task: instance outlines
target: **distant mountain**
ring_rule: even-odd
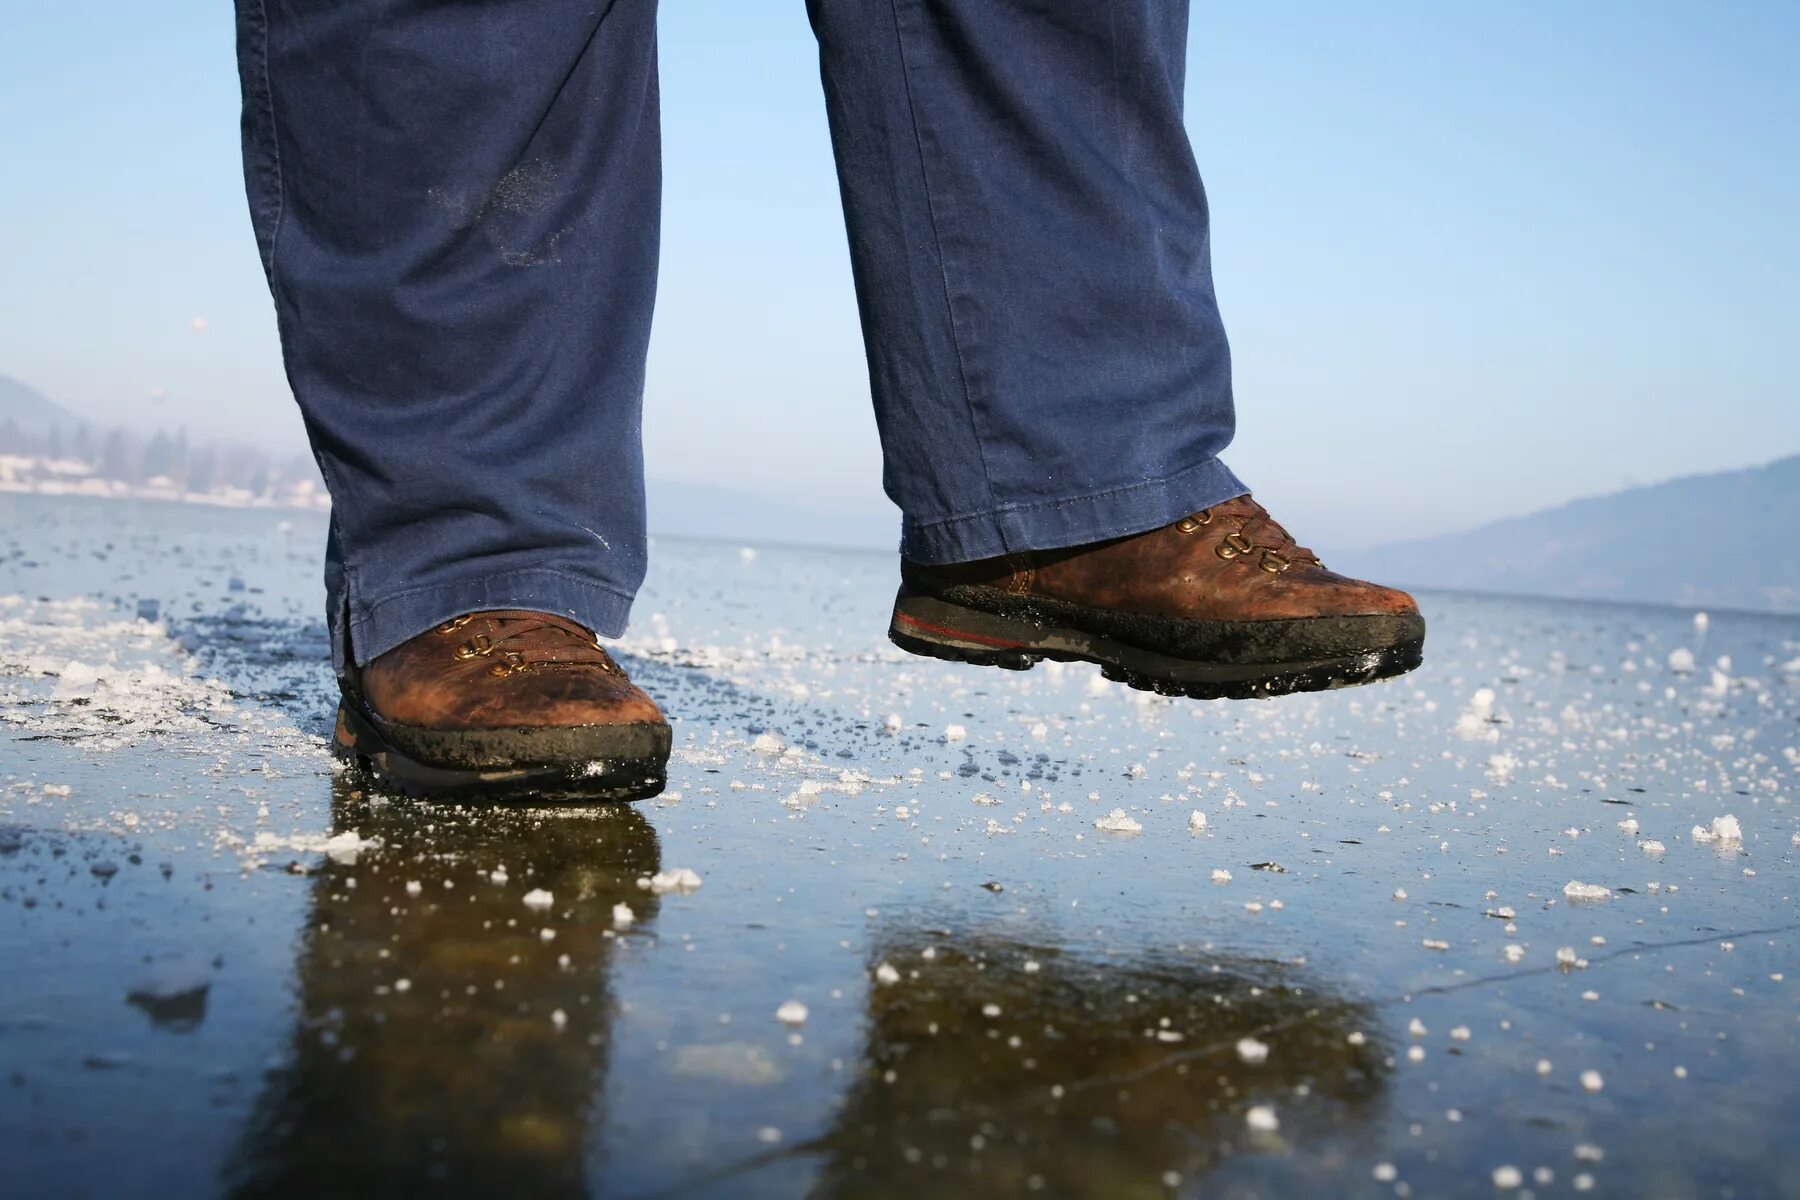
[[[1330,566],[1362,575],[1415,586],[1800,613],[1800,455],[1755,468],[1688,477],[1581,500],[1520,517],[1498,521],[1464,533],[1385,545],[1357,554],[1331,556]]]
[[[0,426],[12,423],[20,432],[41,437],[56,428],[71,433],[86,423],[77,415],[57,404],[33,388],[8,376],[0,375]]]
[[[896,550],[899,538],[899,515],[787,504],[750,493],[721,487],[652,479],[647,484],[649,529],[653,534],[707,538],[763,544],[776,543]]]

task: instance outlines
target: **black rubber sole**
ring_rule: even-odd
[[[1180,623],[1183,656],[1147,649],[1110,633],[1081,628],[1070,621],[1091,614],[1062,603],[1049,613],[1044,603],[998,593],[980,596],[982,608],[939,596],[910,594],[903,589],[896,603],[888,637],[900,648],[926,657],[1024,671],[1042,659],[1099,664],[1105,677],[1141,690],[1200,699],[1251,699],[1364,685],[1403,674],[1421,665],[1424,634],[1423,620],[1417,617],[1315,618],[1304,622]],[[1092,610],[1093,623],[1126,623],[1133,619]],[[1254,646],[1262,656],[1245,661],[1244,646]]]
[[[459,800],[628,802],[653,797],[664,789],[671,734],[667,726],[587,726],[553,730],[498,730],[469,735],[434,732],[440,750],[454,750],[461,740],[467,762],[459,766],[425,760],[416,749],[410,752],[394,744],[406,736],[346,700],[339,708],[333,742],[334,755],[361,768],[381,788],[416,797]],[[518,756],[509,762],[499,754],[509,740]]]

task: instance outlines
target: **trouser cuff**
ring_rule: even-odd
[[[484,610],[521,609],[551,613],[572,619],[606,637],[619,637],[625,630],[633,597],[607,585],[552,569],[522,569],[400,591],[379,597],[360,596],[352,583],[348,596],[331,603],[334,664],[343,673],[351,650],[358,666],[438,624],[465,613]]]
[[[1000,506],[984,512],[930,522],[905,521],[901,553],[907,560],[927,564],[964,562],[1023,551],[1057,549],[1145,532],[1248,492],[1248,488],[1216,457],[1174,475],[1070,498]]]

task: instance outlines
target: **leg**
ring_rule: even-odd
[[[1410,670],[1420,661],[1425,625],[1409,595],[1333,574],[1260,507],[1216,457],[1233,434],[1229,356],[1211,285],[1207,204],[1181,119],[1188,0],[812,0],[891,496],[905,513],[903,581],[889,634],[905,650],[954,660],[1024,669],[1042,657],[1099,663],[1108,676],[1142,688],[1197,697],[1261,697],[1370,682]]]
[[[594,637],[620,633],[646,564],[640,410],[656,276],[660,175],[654,0],[238,0],[246,175],[257,238],[275,302],[288,372],[334,503],[326,576],[334,657],[343,694],[334,745],[385,783],[409,791],[643,796],[660,789],[671,734],[654,702],[627,679]]]
[[[471,610],[524,608],[561,614],[610,636],[620,633],[646,562],[639,413],[656,273],[660,178],[654,0],[527,0],[499,5],[410,0],[302,3],[297,0],[237,0],[246,177],[259,247],[275,301],[288,373],[334,502],[329,614],[339,671],[371,659],[440,622]]]
[[[916,562],[949,562],[1078,544],[1155,527],[1246,490],[1216,458],[1233,433],[1229,354],[1211,283],[1207,204],[1182,121],[1187,0],[812,0],[890,494],[905,514],[903,553]]]

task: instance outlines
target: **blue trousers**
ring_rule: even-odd
[[[253,223],[275,304],[287,371],[334,504],[326,573],[335,656],[362,662],[463,611],[511,607],[561,612],[609,637],[621,633],[647,564],[640,412],[657,274],[660,178],[655,0],[237,0],[245,171]],[[1072,545],[1147,530],[1245,491],[1217,456],[1234,432],[1229,357],[1211,280],[1207,202],[1182,121],[1187,0],[811,0],[889,496],[903,513],[902,554],[930,564]]]

